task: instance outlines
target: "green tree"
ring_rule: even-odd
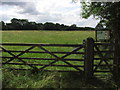
[[[120,43],[120,26],[119,28],[120,22],[120,2],[88,2],[90,3],[86,2],[82,2],[82,16],[83,18],[87,18],[91,16],[92,14],[96,19],[100,19],[100,23],[102,24],[111,30],[112,30],[113,38],[114,39],[118,40]]]
[[[43,30],[55,30],[55,24],[51,22],[47,22],[45,23],[43,28],[45,29]]]
[[[39,30],[43,30],[43,24],[41,23],[37,23],[37,29]]]
[[[19,19],[14,18],[12,19],[11,20],[11,26],[12,26],[14,30],[21,30],[22,28],[22,26]]]
[[[113,35],[112,39],[113,43],[115,40],[118,44],[117,46],[117,50],[116,52],[120,53],[120,1],[118,2],[88,2],[90,3],[83,2],[82,5],[82,16],[83,18],[87,18],[91,16],[92,14],[96,19],[100,19],[100,23],[98,24],[101,24],[105,26],[110,30],[112,31],[112,37]],[[115,57],[117,61],[118,65],[117,64],[116,68],[117,66],[119,71],[116,72],[119,72],[115,75],[117,75],[116,80],[117,78],[120,74],[120,67],[118,67],[120,64],[120,55],[116,54],[118,55]]]
[[[2,28],[0,28],[1,29],[2,30],[6,30],[6,27],[4,22],[2,20],[0,23],[0,27],[2,26]]]
[[[76,24],[73,24],[66,29],[68,30],[76,30]]]

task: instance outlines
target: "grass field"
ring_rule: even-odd
[[[94,87],[94,85],[92,85],[88,84],[86,87],[86,85],[81,78],[82,76],[79,77],[77,74],[66,73],[68,74],[62,73],[53,72],[51,73],[46,73],[42,72],[37,74],[38,75],[31,74],[31,72],[27,71],[21,71],[23,72],[15,71],[6,71],[6,69],[3,73],[3,87],[9,88],[72,88],[89,87]],[[84,39],[88,38],[86,37],[91,37],[95,38],[95,32],[93,31],[55,31],[17,31],[13,30],[15,31],[2,31],[2,43],[41,43],[58,44],[82,44]],[[52,58],[52,56],[51,55],[35,54],[26,54],[21,57],[41,57]],[[74,49],[72,48],[56,48],[50,47],[52,48],[46,48],[53,51],[70,51]],[[7,49],[22,50],[23,50],[27,47],[6,47]],[[70,56],[66,58],[82,58],[82,56],[78,55],[70,55]],[[50,61],[41,62],[39,61],[29,61],[32,63],[50,63]],[[84,63],[78,62],[70,62],[76,65],[79,65]],[[56,64],[60,64],[64,65],[63,62],[59,62]],[[21,66],[15,66],[13,67],[22,68],[22,66]],[[2,55],[9,56],[8,54],[4,54]],[[53,68],[58,70],[58,67],[55,68]],[[101,87],[101,85],[96,86],[99,87]],[[67,69],[65,68],[59,68],[62,69]],[[59,55],[57,56],[61,56],[63,55]],[[67,68],[70,69],[71,71],[71,68]],[[38,48],[34,49],[37,50],[37,49]],[[17,52],[16,55],[18,54]],[[8,67],[7,64],[6,66]],[[17,60],[16,62],[18,62]],[[104,87],[104,84],[103,85]]]
[[[2,42],[5,43],[3,42],[8,42],[13,43],[11,42],[18,43],[50,43],[55,44],[53,43],[57,44],[61,43],[66,44],[81,44],[83,40],[87,38],[88,37],[93,37],[94,39],[95,35],[95,32],[93,31],[88,31],[90,32],[86,31],[2,31]]]
[[[2,42],[4,43],[8,42],[6,43],[42,43],[59,44],[82,44],[84,39],[86,39],[88,37],[92,37],[94,38],[95,34],[94,36],[94,31],[86,32],[88,31],[4,31],[6,32],[2,32]],[[26,57],[41,58],[55,58],[49,54],[35,54],[37,53],[33,54],[34,53],[30,54],[26,53],[27,54],[22,55],[22,57]],[[65,48],[64,46],[64,48],[58,47],[47,47],[48,50],[53,51],[61,51],[68,52],[73,50],[75,48],[69,47]],[[27,60],[28,63],[32,63],[36,64],[39,63],[43,64],[47,64],[51,62],[53,62],[53,60],[49,61],[44,61],[46,60],[42,61],[34,60],[29,61]],[[21,47],[20,46],[18,47],[14,47],[16,46],[12,47],[11,46],[9,47],[5,47],[8,49],[20,50],[24,50],[29,47],[23,47],[25,46]],[[81,58],[82,60],[83,56],[81,55],[76,55],[74,54],[69,56],[65,59],[73,58],[71,59],[79,59]],[[85,62],[81,62],[71,61],[73,62],[69,62],[75,65],[80,65],[84,63]],[[60,61],[55,64],[60,64],[65,65],[65,63],[64,63]],[[5,53],[5,55],[3,52],[3,55],[6,56],[12,56],[7,53]],[[64,55],[63,54],[61,55],[62,54],[57,55],[59,54],[56,55],[60,57]],[[62,68],[61,66],[61,69],[70,69],[71,71],[71,68]],[[35,50],[41,50],[37,48],[33,50],[37,51]],[[14,53],[16,55],[20,53]],[[54,69],[58,69],[57,67],[55,68],[53,68]],[[15,66],[15,65],[13,66],[14,68]],[[16,66],[17,68],[18,66],[18,65]],[[5,59],[4,61],[6,61]],[[16,62],[18,62],[17,60]],[[51,68],[52,69],[52,66]],[[60,67],[59,68],[60,70]]]

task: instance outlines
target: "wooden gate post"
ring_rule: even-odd
[[[114,79],[117,79],[118,78],[120,74],[119,70],[120,60],[119,62],[120,57],[119,54],[120,56],[119,49],[120,51],[120,47],[118,43],[118,40],[115,40],[114,51],[114,58],[113,65],[114,63],[113,68],[113,75]]]
[[[85,42],[85,58],[84,65],[85,79],[87,80],[92,78],[93,76],[93,70],[94,56],[94,42],[93,38],[87,38],[87,40]]]

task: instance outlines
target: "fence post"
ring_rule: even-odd
[[[94,56],[94,42],[93,38],[87,38],[87,40],[85,42],[85,58],[84,65],[85,79],[87,80],[91,79],[93,76],[93,70]]]
[[[115,41],[114,45],[115,43],[114,48],[114,58],[113,65],[114,63],[113,70],[113,75],[114,79],[117,79],[118,78],[120,74],[119,70],[120,60],[119,62],[120,55],[119,57],[120,53],[119,55],[120,50],[119,52],[120,48],[120,47],[118,43],[118,40],[115,40]]]

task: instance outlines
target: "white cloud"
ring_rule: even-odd
[[[30,0],[32,1],[28,0],[27,1],[27,2],[22,1],[24,0],[19,0],[15,2],[15,0],[12,0],[12,2],[7,2],[5,5],[5,2],[2,6],[2,9],[0,9],[0,13],[3,13],[0,15],[3,15],[2,21],[3,20],[7,21],[13,18],[20,18],[29,19],[29,21],[44,22],[51,22],[64,24],[69,25],[73,24],[77,24],[77,26],[86,26],[95,27],[95,26],[98,21],[94,19],[93,20],[91,16],[88,20],[82,19],[81,20],[80,14],[81,10],[80,6],[81,6],[79,2],[75,3],[72,3],[72,0]],[[9,1],[11,0],[7,0]]]
[[[92,16],[87,19],[82,19],[77,21],[77,25],[79,26],[86,27],[95,27],[99,21],[100,20],[96,20],[92,17],[94,16]]]

